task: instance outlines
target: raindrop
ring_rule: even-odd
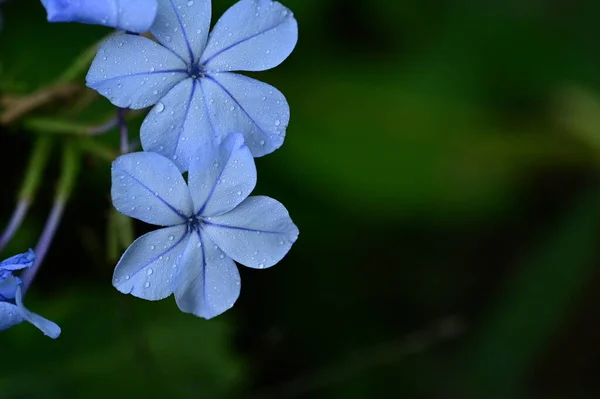
[[[148,269],[147,271],[147,275],[149,275],[149,276],[153,274],[153,269]]]
[[[153,246],[152,244],[150,247],[151,250],[154,250],[155,248],[154,244]]]
[[[167,238],[171,241],[175,240],[174,239],[174,236],[171,235]]]
[[[145,288],[149,288],[150,287],[150,283],[148,282],[147,281],[144,285]]]
[[[165,37],[165,41],[169,43],[170,43],[172,39],[171,36],[167,35]]]

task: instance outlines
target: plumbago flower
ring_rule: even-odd
[[[45,0],[41,1],[47,12],[47,17],[49,22],[79,22],[89,24],[97,24],[133,32],[141,33],[147,31],[153,23],[156,16],[157,8],[157,0]]]
[[[125,252],[116,267],[112,284],[121,292],[149,300],[160,300],[174,294],[178,307],[184,312],[208,319],[220,314],[233,306],[240,293],[240,277],[234,260],[246,266],[260,269],[272,266],[283,258],[297,238],[298,230],[282,204],[268,197],[258,196],[248,197],[256,183],[256,170],[252,156],[241,134],[231,134],[220,145],[210,144],[201,149],[202,156],[196,157],[190,165],[187,183],[173,162],[159,154],[147,152],[134,153],[121,156],[112,165],[112,198],[114,206],[122,213],[149,223],[165,227],[138,238]]]
[[[21,288],[22,284],[21,280],[13,275],[14,272],[31,267],[35,259],[35,253],[30,249],[28,252],[14,256],[1,262],[0,263],[0,330],[4,330],[26,321],[34,325],[46,335],[52,338],[56,338],[60,335],[61,331],[60,327],[54,323],[30,311],[24,307]]]
[[[87,75],[87,85],[104,95],[116,106],[138,109],[156,104],[144,121],[141,128],[141,141],[144,150],[159,153],[172,159],[182,172],[187,170],[190,161],[207,142],[221,139],[231,132],[243,132],[248,146],[255,157],[271,153],[282,145],[289,120],[289,108],[284,95],[272,86],[230,71],[261,71],[275,67],[285,60],[297,44],[297,24],[290,10],[271,0],[241,0],[224,13],[208,37],[211,14],[211,0],[159,0],[157,19],[150,30],[160,44],[146,38],[133,35],[115,35],[103,43]]]

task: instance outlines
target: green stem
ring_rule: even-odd
[[[40,183],[42,175],[46,167],[47,161],[52,148],[53,140],[51,137],[38,137],[35,142],[24,179],[24,182],[18,197],[19,200],[24,200],[30,203],[32,203]]]

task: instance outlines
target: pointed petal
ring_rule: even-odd
[[[191,238],[185,257],[187,262],[183,267],[179,276],[175,296],[178,307],[185,313],[190,313],[202,318],[209,319],[218,315],[231,308],[239,296],[240,290],[240,278],[238,269],[234,262],[228,257],[209,239],[204,235],[196,233]]]
[[[272,198],[261,196],[254,196],[247,199],[230,212],[219,216],[206,218],[204,224],[204,230],[207,234],[225,253],[236,261],[246,266],[260,269],[272,266],[281,260],[287,253],[298,236],[298,229],[291,220],[288,212],[282,204]]]
[[[161,229],[148,233],[140,237],[128,248],[119,261],[115,269],[113,277],[113,285],[121,292],[125,294],[131,294],[139,298],[150,300],[162,300],[173,293],[173,286],[174,276],[185,262],[183,255],[190,239],[185,224]]]
[[[20,283],[16,293],[16,304],[24,320],[25,320],[37,327],[40,330],[47,336],[54,339],[58,338],[61,334],[61,330],[59,326],[53,322],[37,314],[30,311],[24,306],[22,298],[22,293]]]
[[[192,162],[190,166],[188,182],[190,191],[194,204],[194,212],[199,216],[209,216],[218,215],[229,211],[234,208],[250,195],[256,184],[256,169],[252,155],[249,149],[245,144],[243,136],[237,132],[225,138],[220,145],[213,144],[202,152],[203,156]]]
[[[0,302],[0,332],[21,323],[25,320],[21,312],[17,306],[13,304],[6,302]]]
[[[97,91],[119,107],[138,109],[144,108],[154,104],[179,82],[187,77],[187,67],[177,56],[158,44],[144,37],[126,34],[117,34],[104,41],[99,50],[91,66],[86,78],[87,86]]]
[[[200,147],[219,139],[213,131],[200,81],[191,79],[186,79],[173,88],[150,112],[141,126],[140,138],[145,151],[157,152],[169,158],[183,171],[188,170],[191,159],[197,157]]]
[[[259,71],[273,68],[285,60],[293,50],[298,40],[298,30],[297,23],[291,11],[279,3],[268,0],[241,0],[226,11],[216,24],[209,38],[208,43],[201,62],[209,71],[232,71],[236,70]]]
[[[240,132],[244,134],[246,142],[254,157],[262,156],[273,152],[283,144],[285,133],[290,117],[290,112],[288,104],[283,94],[273,87],[257,80],[242,75],[231,73],[216,73],[202,80],[205,92],[209,94],[208,103],[212,122],[218,132],[222,136],[232,132]]]
[[[151,29],[151,32],[161,44],[171,50],[189,65],[198,60],[205,48],[211,19],[211,0],[159,0],[158,13],[154,24]]]
[[[174,164],[168,159],[159,154],[148,152],[138,152],[121,156],[114,161],[112,167],[112,185],[111,192],[113,204],[118,211],[126,215],[148,223],[163,226],[167,226],[185,223],[193,213],[193,205],[186,182]]]
[[[157,4],[156,0],[129,0],[125,1],[105,0],[83,0],[75,1],[53,0],[41,0],[47,12],[47,17],[49,22],[78,22],[90,24],[96,24],[139,33],[147,31],[152,24],[156,16],[157,8]]]
[[[11,271],[20,270],[29,267],[31,267],[35,259],[35,252],[30,248],[27,252],[13,256],[1,262],[0,263],[0,278],[1,280],[4,271]]]

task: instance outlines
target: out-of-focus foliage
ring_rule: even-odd
[[[598,398],[600,314],[598,305],[598,170],[600,134],[600,24],[600,3],[591,0],[425,1],[283,0],[295,12],[300,28],[299,46],[283,65],[259,76],[285,93],[293,114],[283,148],[258,161],[258,192],[282,200],[300,229],[300,238],[284,262],[267,271],[241,270],[243,283],[241,298],[229,315],[206,322],[178,312],[171,299],[152,304],[121,296],[109,285],[116,255],[127,240],[109,208],[109,162],[119,149],[116,130],[94,139],[57,238],[27,301],[29,307],[61,324],[64,336],[52,343],[26,324],[0,335],[0,376],[0,398],[111,397],[370,398]],[[0,35],[0,96],[15,100],[54,84],[81,55],[111,30],[93,26],[45,23],[43,10],[36,0],[13,0],[2,5],[6,25]],[[0,222],[7,222],[35,134],[54,134],[58,147],[63,140],[74,140],[63,123],[96,125],[115,114],[107,101],[83,89],[0,128],[0,170],[5,171],[0,206]],[[59,165],[57,149],[32,213],[5,254],[20,252],[35,244],[49,208]],[[214,17],[219,15],[234,1],[214,0]],[[136,134],[144,113],[131,115],[129,129]],[[136,236],[146,231],[148,226],[136,224]]]

